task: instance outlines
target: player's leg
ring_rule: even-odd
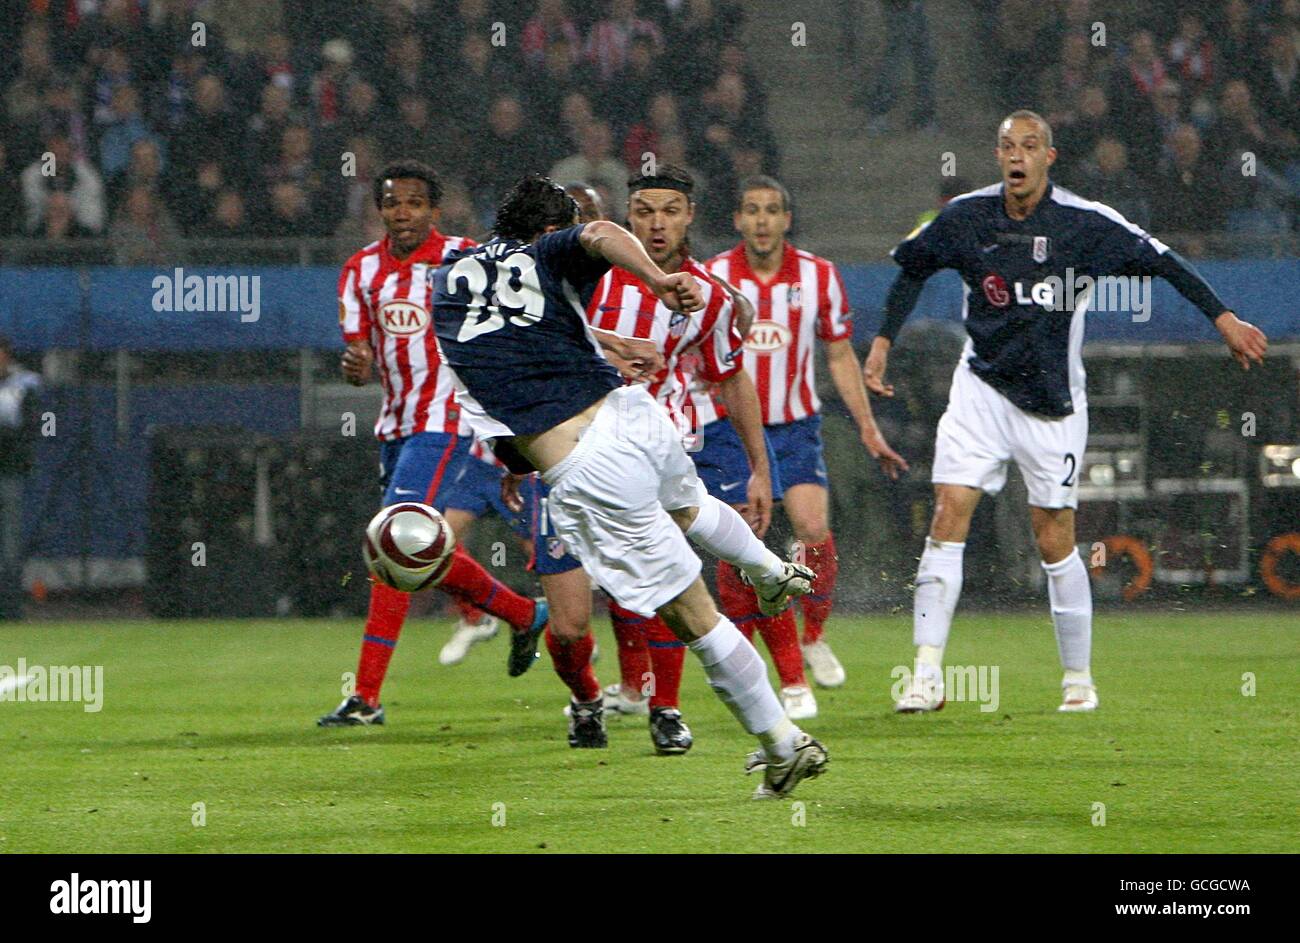
[[[1012,455],[1001,413],[1010,403],[973,375],[963,362],[955,372],[948,407],[938,426],[932,480],[935,486],[935,510],[914,583],[914,668],[894,706],[898,713],[911,713],[939,710],[945,702],[942,660],[962,586],[964,548],[971,520],[982,493],[996,494],[1005,484],[1006,464]]]
[[[539,574],[543,590],[550,605],[550,625],[546,633],[546,643],[556,674],[571,692],[569,708],[569,745],[574,748],[605,748],[608,742],[604,723],[601,687],[591,664],[594,640],[590,627],[592,609],[590,580],[580,566],[560,572]]]
[[[788,716],[795,720],[815,717],[817,710],[815,697],[806,682],[793,606],[774,616],[766,615],[760,610],[754,588],[742,580],[737,569],[726,561],[719,561],[717,567],[718,601],[723,612],[751,642],[755,632],[764,639],[781,682],[781,699]],[[725,419],[708,424],[701,430],[698,449],[690,453],[700,478],[709,494],[740,511],[742,506],[734,503],[744,495],[750,472],[750,466],[742,443],[730,421]],[[765,435],[772,480],[773,502],[779,502],[785,497],[777,459],[771,443]]]
[[[411,596],[371,579],[370,599],[356,675],[356,690],[332,712],[318,719],[319,726],[351,726],[383,723],[385,715],[380,700],[380,691],[410,605]],[[380,480],[384,491],[383,506],[436,494],[446,479],[455,477],[464,454],[463,441],[453,435],[425,434],[380,443]]]
[[[755,798],[774,798],[786,795],[802,780],[820,775],[828,764],[828,755],[820,743],[794,725],[786,715],[767,677],[766,666],[755,648],[726,616],[720,614],[699,577],[681,594],[658,608],[658,614],[699,659],[711,687],[746,731],[757,738],[760,745],[747,762],[747,773],[763,769],[764,779],[755,792]]]
[[[767,427],[777,457],[777,466],[785,491],[783,506],[797,542],[796,557],[816,573],[812,591],[799,600],[804,624],[802,641],[804,658],[817,684],[824,687],[835,687],[844,684],[846,673],[823,635],[825,623],[830,614],[838,569],[838,560],[829,520],[828,479],[820,430],[820,416],[813,416],[790,423]]]
[[[680,640],[688,644],[704,664],[710,684],[749,731],[759,737],[762,749],[749,766],[766,772],[759,796],[787,794],[800,780],[820,774],[827,763],[824,749],[786,719],[757,651],[715,607],[699,577],[701,566],[679,527],[665,510],[665,499],[680,500],[693,491],[701,501],[707,497],[672,425],[663,411],[640,387],[625,387],[610,394],[573,454],[543,475],[552,486],[548,511],[558,534],[600,586],[624,607],[645,615],[658,612]],[[633,407],[642,410],[639,418],[627,415]],[[753,535],[737,514],[745,533]]]
[[[788,716],[795,720],[813,718],[817,713],[816,699],[806,680],[793,607],[788,608],[776,616],[764,616],[759,610],[753,589],[741,580],[735,566],[719,560],[717,570],[718,597],[722,610],[751,641],[755,632],[762,638],[768,649],[781,684],[781,700]]]
[[[787,608],[791,600],[810,591],[815,575],[809,568],[798,563],[783,561],[757,538],[741,515],[729,505],[713,497],[700,488],[698,496],[682,497],[683,478],[673,478],[661,499],[662,504],[690,541],[737,567],[754,588],[760,609],[766,615],[776,615]],[[682,504],[683,500],[696,503]]]
[[[941,709],[944,703],[943,656],[963,581],[963,553],[972,517],[982,493],[979,489],[954,484],[936,484],[934,514],[914,583],[914,644],[916,648],[913,672],[903,695],[896,703],[895,710],[904,713]]]
[[[657,755],[682,755],[693,746],[693,733],[683,720],[680,708],[680,688],[687,647],[659,617],[655,616],[645,623],[645,636],[650,665],[650,676],[648,689],[649,730],[652,743]]]
[[[822,687],[837,687],[845,682],[845,671],[824,636],[824,625],[832,610],[833,595],[838,573],[838,561],[833,534],[829,526],[828,490],[820,485],[804,483],[787,488],[784,506],[804,562],[817,576],[811,593],[800,599],[803,621],[802,646],[804,659],[811,669],[815,681]]]
[[[1026,484],[1034,533],[1047,579],[1052,618],[1063,671],[1061,712],[1092,711],[1098,706],[1097,690],[1091,673],[1092,607],[1091,586],[1086,566],[1077,550],[1075,526],[1078,469],[1087,443],[1087,409],[1055,420],[1019,412],[1012,420],[1016,443],[1015,457]]]
[[[619,606],[611,597],[608,603],[610,619],[617,646],[621,681],[605,689],[604,708],[615,713],[648,715],[649,709],[650,683],[653,677],[647,640],[646,627],[653,617],[645,617]]]
[[[1070,508],[1054,509],[1031,507],[1031,518],[1044,569],[1047,576],[1052,618],[1063,672],[1063,698],[1060,710],[1065,712],[1094,710],[1098,700],[1091,672],[1092,614],[1091,588],[1087,569],[1077,549],[1074,522],[1074,510]]]
[[[548,607],[545,600],[533,600],[516,593],[494,577],[465,551],[459,540],[449,573],[438,586],[457,599],[459,604],[468,604],[506,621],[512,628],[507,665],[508,674],[513,677],[526,672],[537,656],[537,646],[548,619]],[[464,470],[457,480],[462,485],[451,490],[447,502],[462,505],[479,517],[490,508],[498,511],[521,537],[531,536],[527,524],[515,521],[500,502],[500,470],[468,454],[464,460]]]
[[[444,665],[454,665],[463,661],[472,646],[495,637],[499,630],[499,619],[483,611],[463,597],[453,595],[451,599],[458,613],[457,625],[450,638],[439,652],[439,662]],[[469,507],[474,498],[463,489],[465,474],[464,467],[477,460],[470,459],[464,462],[460,479],[453,485],[452,493],[448,496],[443,514],[459,543],[468,543],[473,523],[482,512],[481,508]]]

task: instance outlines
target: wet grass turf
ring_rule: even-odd
[[[336,852],[340,851],[781,852],[875,851],[1074,852],[1299,851],[1296,731],[1300,708],[1300,615],[1101,613],[1097,619],[1095,665],[1102,708],[1094,715],[1060,715],[1057,654],[1047,615],[959,615],[947,656],[954,665],[998,666],[997,709],[969,700],[929,716],[891,715],[891,669],[910,660],[910,618],[836,618],[827,634],[849,673],[844,689],[817,692],[822,716],[803,725],[831,751],[831,770],[783,802],[750,802],[754,780],[740,774],[750,742],[711,693],[689,655],[681,705],[697,743],[686,757],[654,757],[644,718],[612,719],[608,751],[574,751],[566,746],[563,691],[545,656],[520,680],[505,677],[505,638],[476,647],[462,666],[441,667],[435,657],[452,624],[418,619],[406,628],[383,693],[389,723],[383,728],[324,730],[313,721],[340,701],[341,673],[354,670],[361,626],[349,621],[213,621],[11,625],[0,628],[0,665],[104,665],[103,710],[89,714],[80,704],[0,702],[0,852]],[[613,642],[604,619],[599,619],[601,683],[617,679]],[[1255,674],[1255,696],[1242,695],[1245,672]],[[202,803],[207,824],[195,826],[195,803]]]

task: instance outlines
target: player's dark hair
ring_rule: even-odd
[[[0,353],[3,353],[12,356],[14,350],[12,341],[5,335],[0,335]]]
[[[785,186],[773,177],[768,175],[752,175],[742,179],[739,183],[737,189],[737,210],[743,206],[744,198],[747,192],[760,189],[770,189],[780,193],[783,213],[791,210],[791,201],[789,193]]]
[[[651,189],[671,189],[683,193],[690,202],[695,183],[691,174],[682,167],[666,162],[657,162],[653,173],[648,174],[644,173],[636,174],[628,178],[627,187],[630,195],[640,190]]]
[[[579,210],[575,200],[549,178],[541,175],[529,175],[517,182],[502,200],[498,207],[494,231],[500,238],[530,241],[552,224],[562,228],[573,225]]]
[[[1053,147],[1053,134],[1051,126],[1040,114],[1028,109],[1017,109],[1005,117],[998,125],[1000,136],[1000,129],[1009,122],[1022,119],[1036,122],[1042,129],[1047,147]]]
[[[412,179],[425,181],[428,192],[429,200],[432,206],[437,207],[440,203],[443,191],[439,176],[432,167],[420,161],[412,159],[400,159],[386,165],[375,178],[373,184],[373,194],[376,207],[382,209],[383,189],[386,180]]]

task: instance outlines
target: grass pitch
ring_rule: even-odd
[[[740,768],[751,743],[712,695],[697,664],[688,655],[682,706],[697,743],[686,757],[655,757],[643,719],[613,719],[608,751],[571,751],[565,741],[564,693],[545,656],[521,679],[506,678],[504,638],[476,647],[461,666],[441,668],[435,657],[452,624],[415,620],[405,630],[384,691],[386,728],[318,730],[314,719],[340,701],[340,675],[354,669],[361,625],[342,621],[147,622],[0,626],[0,665],[104,665],[104,701],[97,714],[78,703],[0,703],[0,850],[11,852],[523,852],[1296,852],[1299,847],[1296,729],[1300,705],[1300,619],[1294,614],[1100,613],[1097,620],[1095,665],[1102,705],[1095,715],[1058,715],[1060,671],[1047,615],[958,615],[947,658],[956,665],[998,666],[998,709],[981,712],[979,702],[951,703],[937,716],[891,715],[891,669],[910,660],[910,618],[836,618],[828,633],[850,677],[844,689],[817,692],[822,716],[803,725],[826,743],[833,759],[826,777],[804,784],[791,800],[755,803]],[[601,618],[601,683],[617,678],[612,637]],[[1242,694],[1247,672],[1254,675],[1254,696]]]

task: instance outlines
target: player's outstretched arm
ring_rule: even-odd
[[[1234,312],[1225,305],[1214,290],[1192,264],[1171,249],[1158,243],[1138,229],[1139,240],[1135,255],[1136,268],[1143,274],[1158,276],[1164,279],[1207,317],[1221,334],[1230,352],[1244,370],[1249,370],[1251,363],[1262,363],[1268,344],[1266,335],[1254,325],[1239,319]]]
[[[704,307],[702,290],[694,277],[684,272],[668,275],[651,259],[643,246],[631,233],[614,223],[602,220],[586,224],[579,238],[582,245],[591,256],[603,258],[611,264],[624,269],[642,281],[671,310],[691,313]]]
[[[1214,321],[1215,326],[1219,331],[1232,355],[1243,368],[1248,371],[1252,362],[1262,364],[1268,345],[1268,340],[1263,331],[1254,325],[1238,318],[1233,311],[1225,310]]]
[[[895,394],[893,386],[885,382],[888,353],[892,346],[893,340],[914,308],[928,275],[911,274],[905,270],[897,275],[888,292],[885,303],[883,323],[871,346],[863,368],[863,380],[867,390],[877,395],[891,397]]]
[[[743,370],[739,370],[718,384],[718,391],[727,409],[728,417],[743,445],[751,471],[743,516],[760,539],[764,537],[770,525],[773,504],[770,469],[762,422],[761,406],[752,378]]]
[[[713,273],[709,273],[710,279],[726,292],[732,303],[734,311],[733,321],[737,331],[742,338],[746,338],[756,315],[754,307],[747,297],[726,280]]]
[[[848,339],[831,342],[827,347],[828,368],[838,393],[852,416],[858,428],[861,441],[891,479],[897,479],[899,474],[908,470],[908,463],[890,447],[876,424],[864,385],[864,377],[859,371],[857,358]]]

